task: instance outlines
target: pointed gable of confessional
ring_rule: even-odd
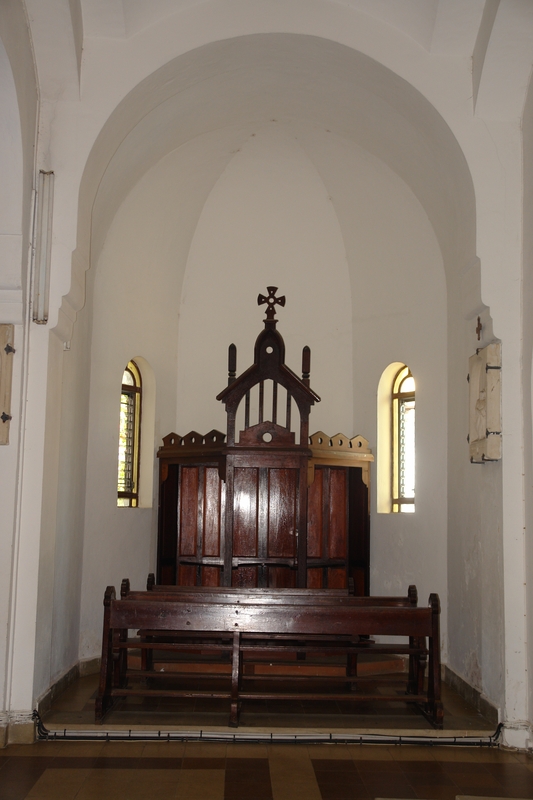
[[[302,367],[303,375],[301,379],[285,364],[285,346],[283,338],[276,328],[275,305],[285,306],[285,297],[276,297],[277,287],[268,287],[268,296],[258,295],[258,304],[267,304],[265,327],[256,340],[254,350],[254,363],[238,377],[236,377],[236,347],[231,345],[229,351],[229,384],[216,398],[225,404],[228,420],[227,442],[229,446],[235,445],[235,424],[237,412],[243,400],[245,404],[244,425],[239,445],[262,444],[275,447],[295,444],[294,435],[291,431],[291,400],[295,402],[300,415],[300,446],[308,447],[308,422],[311,406],[316,402],[320,402],[320,397],[309,387],[310,351],[306,346],[303,351]],[[256,424],[250,425],[250,393],[257,386],[259,391],[258,408],[258,420]],[[278,415],[283,416],[283,409],[278,409],[278,387],[283,387],[287,394],[284,412],[284,425],[278,425]],[[265,409],[264,389],[266,381],[272,381],[272,409]]]

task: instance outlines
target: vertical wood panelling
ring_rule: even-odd
[[[296,509],[297,493],[298,471],[294,469],[269,469],[268,474],[268,550],[267,555],[271,557],[287,557],[294,558],[296,553],[297,507]]]
[[[296,584],[296,570],[280,567],[268,567],[267,583],[266,586],[274,588],[295,588]]]
[[[328,572],[328,588],[346,588],[347,584],[346,577],[346,568],[329,568],[327,572]]]
[[[322,572],[323,572],[321,568],[309,568],[307,574],[307,588],[322,588],[323,584],[322,577]]]
[[[258,531],[257,554],[261,559],[266,559],[268,554],[269,524],[269,505],[268,484],[269,486],[268,475],[269,471],[265,468],[259,468],[258,473]],[[266,585],[266,576],[263,569],[260,573],[260,585]],[[248,555],[255,555],[252,552]]]
[[[258,586],[258,569],[255,567],[241,567],[232,571],[232,586],[241,588],[256,587]]]
[[[196,567],[187,565],[180,565],[178,569],[178,584],[186,586],[192,586],[196,585]]]
[[[205,467],[205,474],[204,503],[204,530],[203,551],[202,555],[209,556],[220,556],[221,552],[221,504],[222,484],[219,477],[217,468],[213,467]]]
[[[339,468],[329,468],[330,475],[329,486],[329,541],[328,553],[323,555],[330,558],[345,558],[347,554],[347,529],[348,525],[347,490],[347,470]]]
[[[202,578],[201,585],[209,587],[218,586],[220,585],[220,569],[217,567],[212,567],[204,566],[202,569]]]
[[[287,466],[240,466],[228,471],[225,482],[221,480],[218,465],[198,464],[169,464],[162,473],[168,477],[161,483],[158,550],[158,580],[162,583],[213,586],[219,585],[289,587],[306,584],[310,588],[345,588],[349,575],[354,579],[356,594],[368,594],[369,548],[368,493],[360,469],[321,465],[316,465],[314,481],[303,496],[307,503],[305,514],[301,514],[299,489],[303,478],[298,469]],[[225,545],[225,498],[228,484],[234,478],[235,488],[232,521],[233,537]],[[260,564],[232,566],[232,559],[257,558]],[[225,557],[225,572],[220,565],[202,563],[202,559],[220,558]],[[268,564],[269,559],[291,559],[287,565]],[[297,551],[297,545],[302,543],[296,535],[298,530],[308,548]],[[307,571],[301,575],[294,567],[307,562]],[[332,558],[345,564],[327,565]],[[197,563],[177,564],[183,558]]]
[[[192,467],[182,467],[180,473],[179,510],[178,508],[179,518],[178,526],[179,534],[179,555],[195,556],[196,552],[196,545],[198,514],[198,490],[199,468],[197,465]]]
[[[259,470],[254,468],[235,468],[234,475],[234,499],[233,534],[233,556],[257,556],[258,552],[257,544],[258,524],[258,492]]]
[[[307,533],[308,557],[319,557],[322,553],[322,517],[323,495],[323,469],[318,467],[315,470],[315,475],[314,480],[308,491],[308,508]]]

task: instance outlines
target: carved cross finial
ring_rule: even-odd
[[[259,293],[257,300],[258,305],[267,304],[266,315],[266,320],[275,321],[276,305],[285,306],[285,296],[280,297],[276,297],[276,294],[278,287],[267,286],[268,296],[265,296]]]

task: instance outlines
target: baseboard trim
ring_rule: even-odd
[[[444,673],[443,677],[444,681],[469,703],[475,707],[483,716],[496,726],[499,722],[499,709],[492,704],[481,692],[472,686],[447,665],[444,665]]]
[[[79,662],[79,677],[85,677],[91,675],[96,674],[100,672],[100,664],[101,660],[100,657],[94,657],[92,658],[84,659]]]
[[[36,705],[38,711],[41,716],[50,710],[53,700],[73,683],[80,676],[79,663],[77,663],[68,670],[50,686],[48,690],[39,698]]]

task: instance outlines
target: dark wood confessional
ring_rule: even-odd
[[[346,588],[353,583],[357,595],[369,595],[369,467],[373,458],[363,437],[328,436],[320,431],[309,438],[309,415],[313,404],[321,400],[310,387],[310,349],[303,348],[301,380],[285,363],[285,344],[277,329],[276,306],[285,306],[285,297],[276,297],[277,287],[268,287],[268,296],[259,295],[257,304],[267,304],[264,326],[255,343],[254,363],[236,378],[236,347],[230,344],[228,385],[216,398],[225,404],[227,415],[227,435],[215,430],[203,436],[194,431],[183,437],[171,432],[157,454],[160,461],[160,499],[157,567],[157,582],[166,585],[295,588]]]

